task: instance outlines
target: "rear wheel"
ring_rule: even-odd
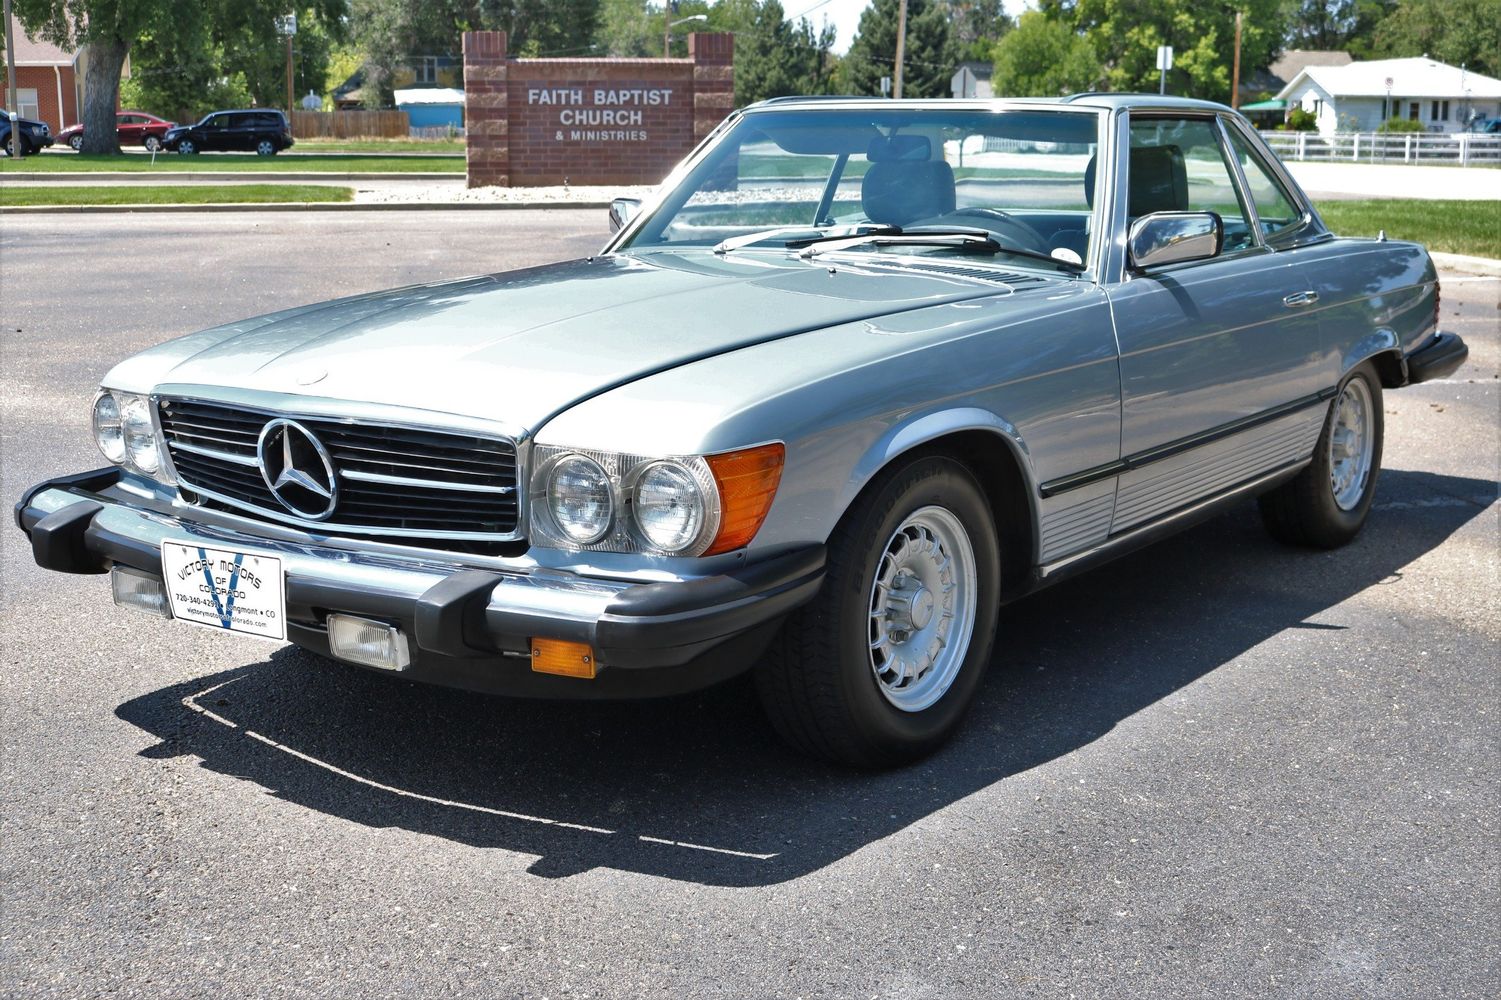
[[[978,484],[962,465],[945,457],[917,459],[884,475],[849,512],[831,537],[825,581],[817,599],[791,616],[767,661],[757,667],[757,690],[776,729],[785,740],[804,752],[860,767],[892,766],[914,760],[936,749],[954,732],[973,700],[992,648],[1000,587],[1000,551],[990,508]]]
[[[1379,474],[1384,432],[1380,381],[1372,367],[1368,363],[1356,369],[1343,383],[1333,401],[1310,465],[1292,480],[1259,498],[1263,522],[1274,537],[1289,544],[1328,548],[1344,545],[1357,535],[1368,515]]]
[[[256,148],[257,154],[261,156],[273,156],[278,152],[276,144],[271,139],[261,139],[257,141]]]

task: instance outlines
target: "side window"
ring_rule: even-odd
[[[1297,228],[1303,221],[1302,213],[1295,206],[1293,199],[1256,153],[1243,139],[1234,128],[1228,129],[1234,154],[1239,162],[1246,179],[1264,237],[1268,239]]]
[[[280,131],[283,125],[282,117],[278,114],[272,113],[263,113],[257,117],[256,125],[261,128]]]
[[[222,130],[226,128],[228,123],[228,116],[220,114],[209,117],[204,123],[203,127],[208,130]]]
[[[1224,223],[1224,251],[1231,252],[1255,245],[1249,214],[1242,203],[1214,119],[1157,117],[1133,118],[1130,125],[1130,145],[1128,171],[1128,215],[1133,219],[1158,211],[1216,212]]]

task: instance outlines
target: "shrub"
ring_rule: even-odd
[[[1289,113],[1286,124],[1289,130],[1298,131],[1312,131],[1317,129],[1317,119],[1314,113],[1300,107],[1294,109]]]
[[[1390,133],[1423,132],[1424,128],[1419,121],[1398,117],[1392,117],[1381,124],[1378,128],[1377,132]]]

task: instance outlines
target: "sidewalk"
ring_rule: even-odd
[[[1314,199],[1410,198],[1414,199],[1501,200],[1501,169],[1493,167],[1342,163],[1338,162],[1283,161],[1298,184]]]

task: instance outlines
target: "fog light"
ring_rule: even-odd
[[[596,677],[597,663],[591,647],[585,644],[538,638],[532,639],[532,671],[588,679]]]
[[[164,618],[172,618],[163,581],[151,574],[124,566],[114,566],[111,571],[111,581],[114,603],[119,606],[146,612]]]
[[[384,670],[401,671],[411,664],[407,637],[398,629],[385,623],[343,614],[332,614],[326,619],[331,651],[336,658]]]

